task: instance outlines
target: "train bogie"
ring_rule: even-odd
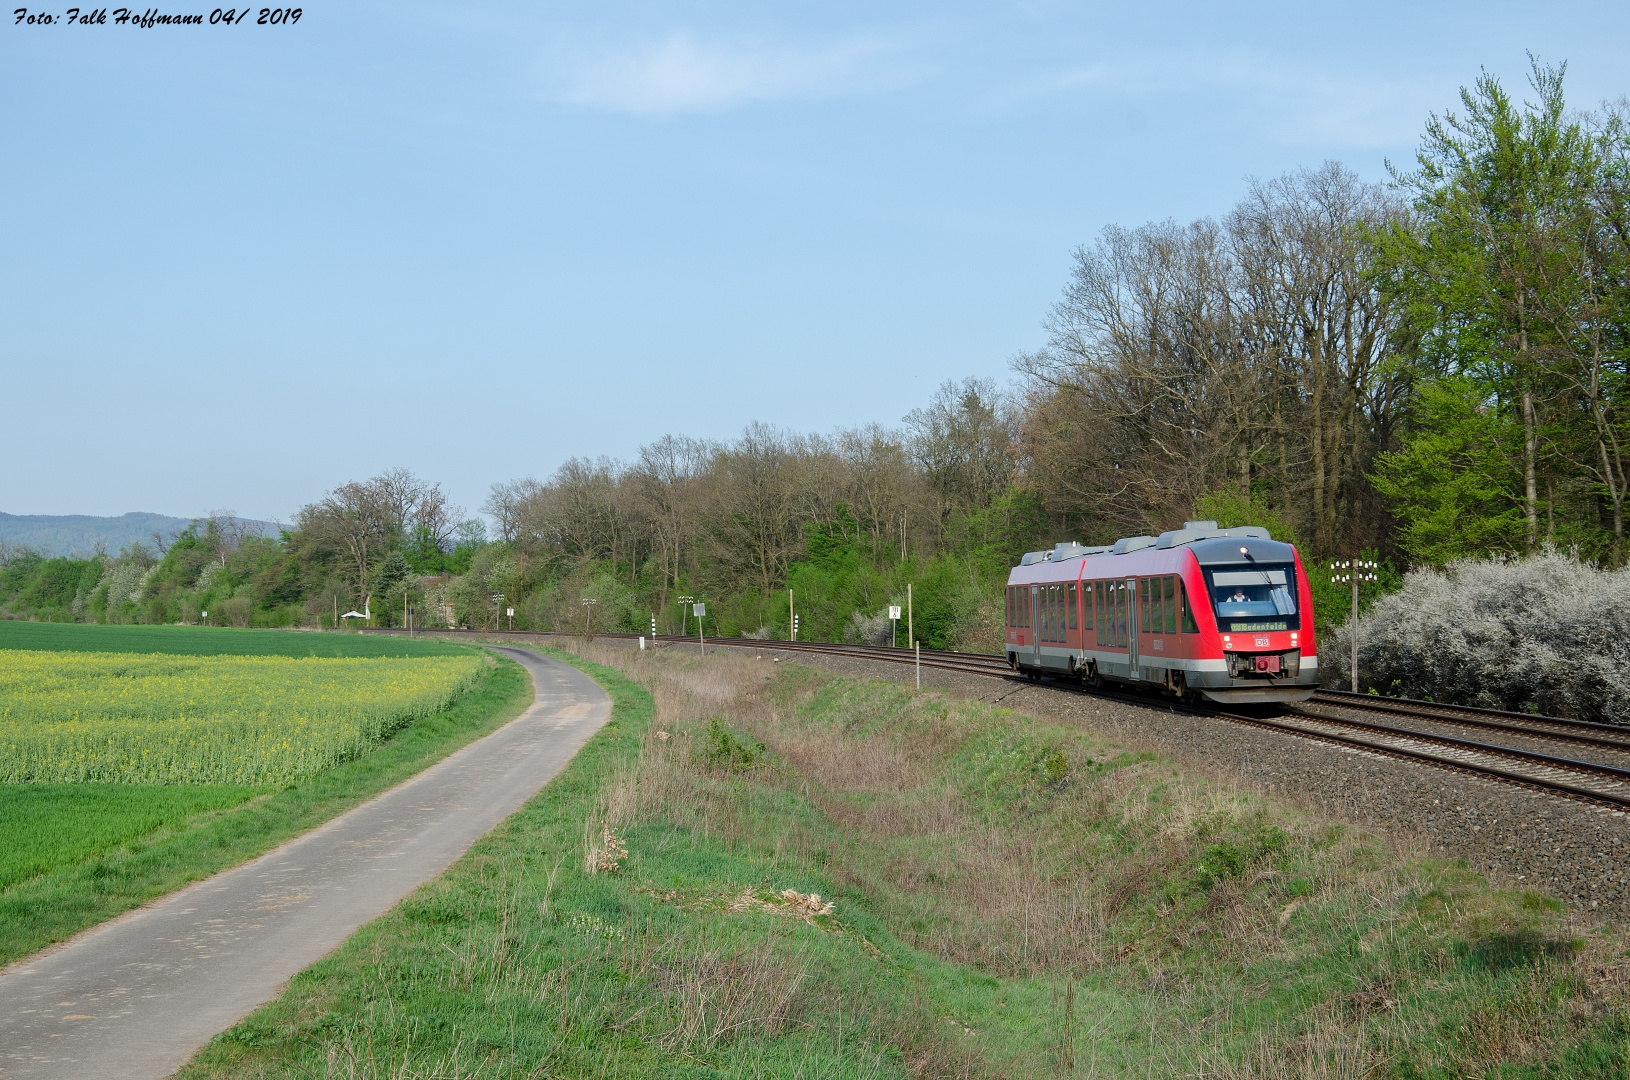
[[[1156,688],[1187,698],[1202,697],[1221,703],[1289,702],[1310,698],[1318,682],[1310,587],[1296,549],[1257,527],[1223,529],[1203,520],[1155,537],[1127,537],[1106,548],[1063,543],[1048,551],[1028,553],[1010,573],[1006,599],[1006,649],[1010,666],[1025,673]]]

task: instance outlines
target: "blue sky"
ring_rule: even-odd
[[[1372,180],[1409,158],[1428,113],[1447,108],[1483,66],[1521,89],[1529,51],[1569,65],[1570,100],[1583,107],[1628,93],[1626,4],[1108,5],[725,4],[309,5],[295,26],[172,27],[4,25],[0,41],[0,372],[5,390],[0,509],[10,513],[237,512],[281,520],[331,486],[401,464],[437,481],[473,510],[492,481],[548,473],[569,455],[627,456],[667,431],[726,438],[755,418],[804,431],[901,418],[947,377],[1008,376],[1011,357],[1042,342],[1040,323],[1067,276],[1071,250],[1109,224],[1224,213],[1246,181],[1337,158]]]

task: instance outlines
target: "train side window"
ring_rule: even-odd
[[[1129,597],[1126,592],[1126,582],[1118,579],[1115,583],[1116,603],[1116,612],[1115,643],[1119,648],[1127,645],[1127,630]]]
[[[1177,633],[1177,620],[1175,590],[1175,581],[1173,577],[1167,576],[1162,579],[1163,587],[1163,611],[1164,633]]]
[[[1198,633],[1198,628],[1194,618],[1192,607],[1186,596],[1186,589],[1180,577],[1177,581],[1177,595],[1179,606],[1181,610],[1182,632],[1190,634]]]
[[[1005,625],[1009,627],[1013,626],[1013,588],[1010,586],[1005,589]]]
[[[1104,634],[1105,622],[1102,609],[1103,599],[1103,590],[1101,584],[1097,587],[1089,585],[1089,592],[1094,612],[1093,621],[1095,628],[1096,643],[1101,646],[1105,643]]]
[[[1082,586],[1084,591],[1082,608],[1085,621],[1083,625],[1085,629],[1092,629],[1095,625],[1093,604],[1094,600],[1094,590],[1091,582],[1084,582]]]
[[[1153,585],[1154,579],[1147,578],[1139,580],[1139,598],[1140,602],[1139,625],[1139,631],[1145,633],[1154,632],[1156,628],[1151,614],[1153,607]]]
[[[1076,583],[1070,583],[1067,587],[1067,605],[1068,629],[1075,630],[1079,628],[1079,612],[1078,591]]]

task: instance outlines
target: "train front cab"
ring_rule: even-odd
[[[1257,528],[1220,530],[1211,522],[1192,522],[1160,537],[1127,538],[1106,549],[1060,543],[1053,551],[1032,553],[1011,573],[1007,597],[1007,656],[1012,667],[1025,673],[1160,688],[1181,696],[1200,696],[1225,704],[1304,701],[1317,687],[1317,663],[1308,584],[1295,549]]]
[[[1294,546],[1272,540],[1265,530],[1252,529],[1258,535],[1209,538],[1185,545],[1195,561],[1190,573],[1190,595],[1206,598],[1194,608],[1200,643],[1198,659],[1187,678],[1189,688],[1218,703],[1292,702],[1310,699],[1318,684],[1317,655],[1309,582]]]

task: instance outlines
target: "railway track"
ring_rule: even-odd
[[[1396,716],[1454,726],[1475,728],[1552,741],[1584,745],[1630,753],[1630,730],[1619,726],[1523,713],[1377,696],[1340,691],[1318,690],[1308,704],[1313,706],[1375,714]]]
[[[1630,812],[1630,768],[1381,722],[1377,717],[1395,717],[1630,753],[1630,732],[1608,725],[1518,713],[1321,690],[1307,704],[1278,717],[1254,716],[1157,699],[1109,688],[1089,688],[1075,681],[1043,679],[1042,683],[1062,690],[1205,717],[1320,742],[1357,752],[1396,759],[1515,786],[1623,812]],[[707,643],[716,647],[824,655],[910,665],[1021,682],[1035,681],[1012,670],[1002,657],[934,650],[915,651],[896,647],[764,640],[722,639]],[[690,645],[696,638],[660,635],[655,642]],[[512,637],[573,637],[578,635],[515,632]],[[632,640],[640,635],[602,633],[598,637]],[[1360,716],[1332,714],[1337,709]],[[480,631],[457,632],[478,637]]]

